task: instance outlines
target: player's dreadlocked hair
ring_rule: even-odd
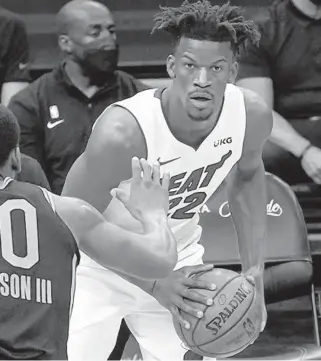
[[[230,42],[233,50],[236,54],[249,43],[257,45],[260,39],[260,35],[253,21],[247,20],[242,16],[240,7],[235,6],[231,6],[229,2],[221,6],[217,5],[212,5],[208,0],[200,0],[194,3],[185,0],[180,7],[160,7],[162,11],[154,16],[154,25],[152,33],[158,30],[162,30],[171,35],[176,45],[182,36],[199,40],[208,40],[218,42]]]

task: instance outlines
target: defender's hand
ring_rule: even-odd
[[[164,216],[166,216],[168,211],[169,205],[168,190],[170,177],[168,172],[164,174],[161,182],[160,177],[160,167],[158,161],[152,166],[144,159],[139,160],[136,156],[132,160],[132,177],[130,183],[130,193],[118,188],[112,190],[111,194],[121,201],[134,218],[143,223],[143,224],[153,222],[157,214]]]
[[[180,313],[181,310],[195,317],[200,318],[204,316],[202,311],[191,306],[183,301],[186,299],[206,305],[213,305],[213,300],[189,288],[194,288],[212,290],[216,290],[216,284],[206,282],[195,278],[191,278],[192,275],[202,272],[210,271],[213,267],[213,265],[207,264],[208,265],[203,265],[184,267],[173,272],[168,278],[156,281],[154,288],[153,295],[159,303],[170,311],[174,319],[179,322],[182,326],[188,329],[190,325],[188,321],[183,319]]]

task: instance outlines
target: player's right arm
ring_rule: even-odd
[[[76,240],[80,249],[97,262],[107,268],[129,275],[143,279],[155,279],[167,277],[175,266],[177,261],[176,241],[167,223],[169,174],[164,174],[161,187],[159,165],[154,165],[153,172],[145,160],[140,163],[138,159],[134,158],[132,163],[133,175],[131,181],[130,196],[121,190],[115,190],[116,196],[125,206],[134,218],[140,221],[143,227],[143,234],[134,233],[106,221],[102,215],[94,208],[84,201],[74,198],[53,196],[57,212],[64,221],[68,225]]]
[[[106,110],[97,120],[84,153],[76,161],[68,174],[63,190],[62,195],[79,198],[87,202],[101,212],[104,212],[111,200],[110,190],[118,186],[121,181],[131,178],[131,163],[132,157],[147,158],[147,151],[144,137],[140,128],[134,116],[122,107],[114,106]]]

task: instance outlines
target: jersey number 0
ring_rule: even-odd
[[[0,206],[0,230],[1,252],[3,258],[14,267],[18,267],[26,269],[29,269],[35,265],[39,260],[38,224],[37,219],[36,208],[24,199],[12,199],[7,201]],[[22,211],[25,219],[26,249],[26,255],[23,257],[17,256],[14,252],[14,242],[12,230],[14,226],[19,227],[19,225],[13,225],[11,214],[14,211]]]

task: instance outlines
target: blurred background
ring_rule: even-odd
[[[170,6],[177,6],[181,4],[181,0],[134,0],[105,0],[100,2],[105,4],[112,12],[116,20],[117,34],[120,45],[120,67],[124,68],[140,78],[149,77],[157,77],[165,75],[163,66],[169,51],[169,45],[165,35],[157,34],[150,36],[153,20],[153,15],[158,11],[159,5]],[[43,72],[50,70],[57,62],[59,54],[55,29],[55,15],[67,0],[1,0],[0,4],[9,10],[21,15],[26,25],[30,43],[30,56],[32,64],[32,77],[37,77]],[[233,0],[233,5],[245,6],[246,15],[252,18],[260,18],[266,16],[266,9],[269,4],[269,0]],[[218,5],[224,1],[217,1]]]

